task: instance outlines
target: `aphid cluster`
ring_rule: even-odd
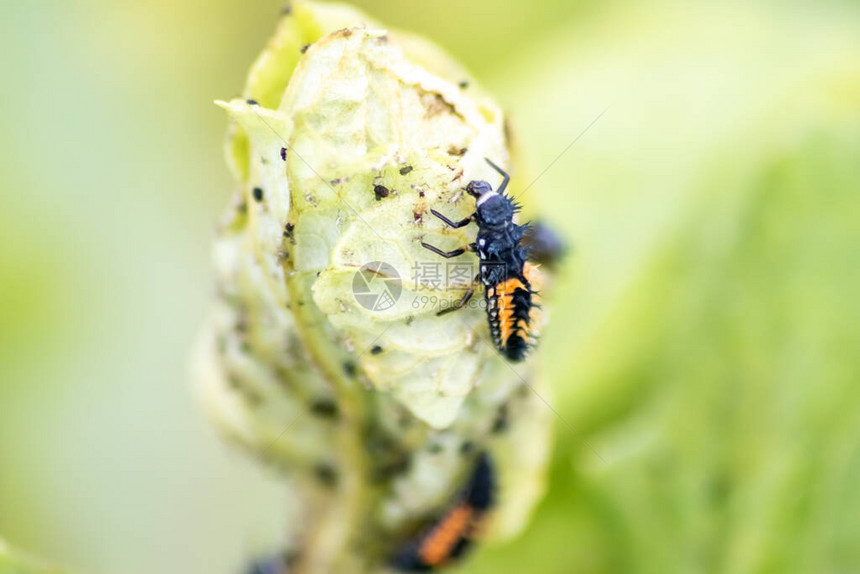
[[[521,244],[529,224],[519,225],[513,221],[520,206],[505,193],[510,178],[508,174],[487,158],[487,163],[503,176],[503,182],[497,191],[487,181],[470,181],[465,190],[476,199],[476,211],[470,216],[460,221],[452,221],[435,210],[430,211],[451,228],[460,228],[474,222],[479,226],[476,243],[447,252],[423,242],[422,246],[445,258],[456,257],[468,251],[476,252],[479,257],[480,271],[460,301],[442,313],[462,308],[474,294],[476,284],[480,282],[485,288],[488,322],[494,346],[508,359],[515,362],[523,360],[535,340],[535,319],[532,312],[537,308],[535,301],[537,292],[531,289],[531,279],[534,268],[527,260],[527,251]]]
[[[391,565],[399,570],[412,572],[431,571],[443,568],[464,555],[478,536],[488,514],[495,502],[495,476],[490,457],[485,453],[481,453],[478,457],[474,468],[466,486],[444,514],[421,535],[405,544],[400,552],[396,555]]]

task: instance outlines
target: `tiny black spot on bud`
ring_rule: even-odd
[[[338,417],[339,411],[337,404],[330,399],[317,399],[309,406],[312,413],[320,417],[330,419],[334,419]]]
[[[287,149],[284,147],[282,147],[280,151],[281,160],[286,161],[286,155]]]
[[[425,192],[423,191],[419,191],[419,197],[425,197]]]
[[[376,345],[372,347],[370,351],[372,355],[377,355],[383,352],[383,348],[378,345]]]
[[[411,466],[411,457],[407,454],[402,454],[393,460],[382,465],[374,470],[371,475],[371,481],[376,484],[389,480],[408,471]]]
[[[374,188],[374,192],[376,200],[380,200],[384,198],[389,196],[390,191],[387,187],[380,185],[376,185]]]
[[[338,477],[337,471],[330,465],[326,463],[319,463],[314,468],[314,472],[317,478],[323,485],[331,487],[336,485]]]
[[[365,446],[369,452],[374,454],[375,456],[387,453],[396,447],[395,443],[388,437],[379,433],[378,429],[372,428],[367,431],[367,436],[365,440]]]
[[[464,80],[459,83],[459,87],[462,89],[467,89],[469,86],[469,82]]]
[[[253,187],[253,195],[254,199],[258,202],[262,201],[263,197],[263,189],[259,187],[255,187],[254,189]]]
[[[498,413],[492,427],[491,432],[494,434],[498,434],[502,433],[507,430],[509,423],[508,406],[503,404],[499,409]]]
[[[474,445],[475,444],[470,441],[467,441],[463,442],[460,448],[460,453],[463,455],[467,455],[473,451],[474,449]]]
[[[348,362],[344,362],[342,366],[344,371],[348,376],[353,377],[356,375],[357,369],[356,364],[350,361],[346,361]]]
[[[400,175],[404,175],[404,176],[408,174],[413,170],[412,166],[406,165],[408,166],[402,167],[399,171]]]
[[[397,423],[399,427],[404,428],[410,427],[414,423],[413,419],[411,415],[407,413],[401,413],[398,417],[398,421]]]
[[[243,396],[246,403],[252,408],[257,408],[261,405],[263,401],[263,397],[258,393],[250,389],[244,389]]]
[[[310,44],[304,44],[300,49],[300,51],[302,54],[306,53],[310,46]]]
[[[261,557],[255,560],[245,572],[247,574],[269,574],[277,572],[284,572],[292,570],[291,566],[295,564],[298,556],[292,553],[284,552],[276,555]]]
[[[252,105],[259,105],[258,101],[257,101],[253,99],[247,99],[246,102],[247,104]]]

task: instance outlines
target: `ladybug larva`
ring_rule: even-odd
[[[458,559],[462,558],[482,532],[489,513],[495,504],[496,477],[490,457],[485,453],[481,453],[476,461],[468,481],[461,494],[457,496],[446,512],[419,536],[403,545],[400,551],[395,555],[392,566],[401,571],[431,571],[441,569]]]
[[[432,245],[422,242],[423,247],[445,258],[457,257],[468,251],[476,252],[479,257],[479,272],[462,298],[453,306],[440,312],[445,313],[462,308],[471,298],[478,282],[484,286],[489,326],[494,346],[508,359],[515,362],[523,360],[535,341],[535,326],[536,292],[531,287],[535,267],[527,261],[527,249],[521,244],[529,224],[519,225],[513,221],[521,206],[505,193],[510,176],[490,160],[486,162],[504,178],[497,191],[487,181],[472,180],[465,189],[476,201],[476,212],[461,221],[453,221],[436,211],[430,211],[451,228],[461,228],[473,222],[479,227],[476,242],[464,247],[446,252]]]

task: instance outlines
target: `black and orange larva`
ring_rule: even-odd
[[[479,535],[489,513],[495,502],[495,477],[491,461],[487,453],[480,453],[466,487],[444,514],[421,535],[405,544],[392,561],[392,566],[398,570],[410,572],[432,571],[443,568],[464,555]]]
[[[422,246],[445,258],[455,257],[472,250],[478,254],[480,267],[478,275],[463,297],[453,306],[440,312],[444,313],[462,308],[472,296],[477,282],[482,283],[485,289],[488,322],[494,346],[508,359],[515,362],[523,360],[530,347],[534,344],[535,334],[533,311],[536,307],[535,300],[537,293],[531,289],[531,279],[534,268],[527,260],[527,251],[521,242],[529,224],[519,225],[512,220],[520,208],[518,204],[505,193],[509,180],[509,175],[487,158],[486,162],[504,177],[503,182],[497,191],[487,181],[470,181],[465,190],[476,199],[476,212],[461,221],[452,221],[435,210],[430,211],[446,224],[454,228],[463,227],[474,221],[478,226],[476,243],[447,252],[423,242]]]

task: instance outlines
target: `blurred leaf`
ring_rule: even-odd
[[[469,571],[612,572],[845,572],[859,563],[860,507],[860,393],[856,384],[860,370],[860,249],[860,57],[856,18],[850,14],[782,12],[780,20],[752,7],[687,7],[623,11],[577,35],[553,37],[510,69],[512,99],[524,101],[520,120],[528,150],[550,161],[609,103],[609,111],[539,183],[547,213],[576,246],[544,346],[565,416],[607,462],[598,459],[578,435],[558,425],[560,444],[550,495],[534,526],[518,544],[483,556]]]
[[[13,550],[0,538],[0,574],[62,574],[63,571],[46,565],[32,558]]]

